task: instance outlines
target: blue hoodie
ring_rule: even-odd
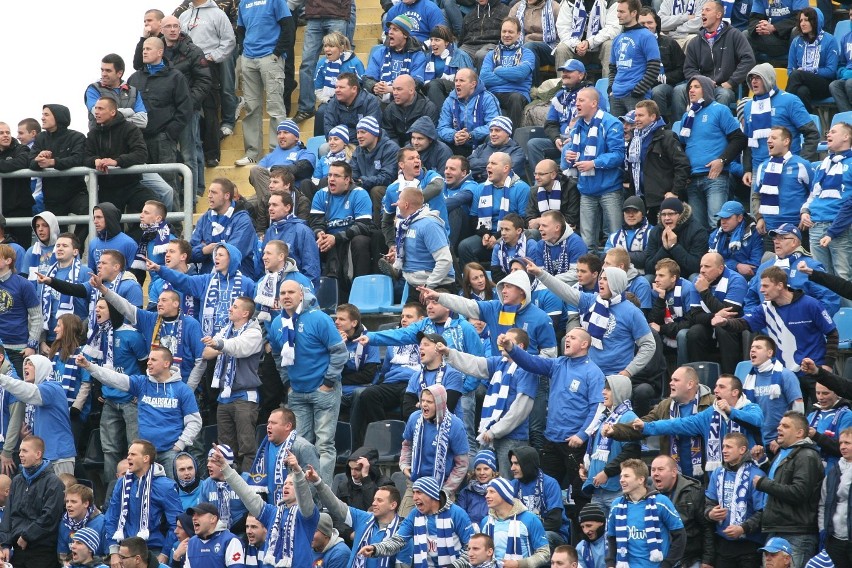
[[[314,233],[303,219],[293,216],[277,221],[271,221],[263,240],[263,247],[271,240],[280,240],[288,244],[289,250],[289,257],[293,258],[301,273],[314,283],[314,287],[318,286],[321,272],[320,256]]]
[[[838,65],[837,78],[843,80],[852,78],[852,32],[848,32],[840,41],[839,58]]]
[[[503,46],[500,63],[495,63],[494,59],[496,48],[488,52],[481,65],[480,76],[481,83],[493,93],[520,93],[529,103],[534,71],[536,67],[536,57],[532,50],[520,46],[513,49],[507,49]],[[516,63],[518,50],[521,50],[520,62]]]
[[[429,35],[432,29],[437,25],[448,25],[445,17],[442,11],[435,3],[430,0],[418,0],[409,4],[402,2],[394,5],[387,13],[385,20],[389,24],[397,15],[404,15],[410,18],[413,25],[410,34],[420,42],[424,42],[429,39]]]
[[[217,242],[226,242],[240,251],[245,251],[245,257],[241,256],[240,271],[250,278],[254,278],[254,254],[257,235],[249,215],[244,209],[234,210],[230,222],[222,233],[213,237],[213,214],[211,210],[206,211],[199,219],[189,241],[192,247],[192,255],[188,262],[201,263],[200,273],[205,274],[211,271],[213,267],[213,254],[205,255],[200,251],[206,244]]]
[[[597,138],[597,151],[594,161],[595,166],[594,175],[579,175],[577,183],[578,190],[582,195],[591,196],[597,196],[622,190],[623,167],[625,156],[624,129],[622,123],[615,117],[605,112],[602,119],[602,123]],[[570,133],[572,137],[574,133],[579,132],[581,149],[585,145],[591,123],[579,117]],[[563,147],[562,167],[566,167],[565,153],[573,146],[567,142]]]
[[[824,18],[822,11],[816,7],[817,21],[816,38],[814,42],[819,41],[819,62],[816,74],[825,79],[832,80],[836,77],[839,59],[839,48],[833,35],[823,30]],[[789,75],[795,70],[801,68],[806,47],[812,43],[807,42],[802,35],[797,35],[792,41],[789,49],[787,70]]]
[[[466,128],[472,137],[464,146],[472,146],[485,140],[489,133],[489,122],[501,114],[499,102],[493,94],[485,89],[485,84],[481,76],[472,95],[465,100],[461,100],[454,89],[443,103],[438,124],[438,134],[441,140],[450,145],[455,145],[454,137],[457,132]]]

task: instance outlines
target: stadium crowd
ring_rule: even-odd
[[[68,106],[44,103],[41,118],[0,125],[0,173],[85,166],[98,170],[98,204],[92,211],[82,176],[4,178],[0,238],[0,560],[16,567],[224,567],[435,568],[852,566],[852,376],[843,369],[842,307],[852,301],[852,115],[833,114],[852,110],[852,32],[827,0],[723,0],[562,0],[383,0],[383,34],[364,62],[354,53],[355,0],[186,0],[171,14],[148,10],[130,71],[117,53],[101,58],[100,79],[82,88],[90,122],[86,134],[71,129]],[[165,220],[179,206],[177,175],[108,175],[114,167],[183,162],[209,207],[186,236]],[[204,182],[204,167],[215,167],[241,113],[245,155],[233,165],[249,168],[250,197],[225,176]],[[394,295],[379,310],[399,313],[398,322],[368,331],[362,309],[388,279]],[[380,455],[376,424],[399,446],[399,458]],[[67,214],[91,216],[96,231],[57,222]],[[305,27],[298,81],[295,68],[296,25]],[[304,145],[302,126],[310,119],[322,144]],[[31,227],[6,227],[5,217],[32,217]],[[820,110],[827,108],[830,126],[822,143]],[[140,213],[140,223],[121,224],[123,213]]]

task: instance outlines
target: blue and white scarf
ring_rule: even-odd
[[[232,355],[227,355],[223,352],[217,356],[211,384],[211,388],[222,388],[220,395],[223,398],[230,398],[236,370],[236,358]],[[247,328],[251,322],[251,319],[234,332],[232,321],[230,322],[222,333],[223,340],[240,336]],[[224,382],[221,380],[224,372]]]
[[[578,42],[584,38],[588,39],[596,35],[602,30],[606,11],[606,3],[600,0],[595,0],[590,15],[586,10],[583,0],[575,0],[570,37]]]
[[[376,530],[381,530],[375,517],[372,517],[366,527],[357,545],[354,550],[358,551],[365,546],[369,545],[371,538]],[[391,522],[387,526],[385,530],[384,541],[395,535],[399,527],[401,520],[399,516],[395,515]],[[388,556],[375,559],[378,568],[393,568],[391,564],[393,557]],[[366,568],[366,557],[356,554],[351,568]]]
[[[672,8],[672,15],[694,15],[695,9],[695,0],[689,0],[687,3],[683,0],[674,0]]]
[[[421,393],[430,386],[427,382],[425,376],[427,370],[425,365],[420,364],[420,371],[418,379],[418,385]],[[436,372],[435,379],[432,384],[437,385],[441,385],[443,382],[443,378],[446,371],[446,365],[442,360],[442,363]]]
[[[781,384],[784,367],[780,361],[772,359],[766,361],[758,367],[752,366],[743,384],[743,392],[751,402],[757,402],[757,397],[755,391],[757,374],[771,373],[771,384],[768,388],[768,395],[771,400],[775,400],[781,396]]]
[[[164,220],[157,224],[139,224],[143,231],[136,253],[131,265],[131,269],[145,270],[147,265],[146,260],[148,257],[148,244],[153,242],[152,255],[166,254],[167,245],[171,239],[171,228],[167,221]]]
[[[538,186],[536,193],[538,208],[539,212],[542,213],[552,210],[559,211],[561,210],[561,204],[562,190],[560,181],[555,178],[550,190],[547,189],[542,186]]]
[[[231,200],[231,204],[224,214],[218,214],[213,210],[209,210],[212,228],[212,237],[220,237],[223,239],[230,235],[230,227],[235,207],[235,202]]]
[[[646,216],[639,227],[635,229],[622,227],[615,235],[613,239],[613,248],[621,247],[631,253],[632,251],[639,252],[644,251],[647,246],[651,228]],[[628,243],[628,230],[635,230],[632,240]]]
[[[395,240],[396,250],[396,255],[393,267],[402,271],[404,263],[406,237],[409,229],[417,218],[424,210],[428,211],[428,206],[422,206],[410,215],[400,220],[396,228]]]
[[[35,412],[36,408],[34,404],[27,403],[25,407],[25,413],[24,422],[31,433],[34,432]]]
[[[602,341],[609,329],[611,313],[610,313],[611,307],[620,303],[623,299],[623,294],[619,294],[606,301],[597,294],[595,301],[590,307],[588,311],[582,316],[582,322],[583,326],[590,335],[592,346],[598,349],[603,349]]]
[[[352,58],[354,52],[346,51],[341,53],[340,58],[334,61],[327,60],[325,70],[323,77],[322,95],[330,100],[334,96],[337,79],[341,71],[342,63]],[[352,68],[351,72],[356,72]]]
[[[739,465],[734,478],[733,491],[727,490],[724,481],[727,469],[720,467],[715,472],[719,497],[718,502],[721,507],[730,510],[729,526],[741,526],[746,519],[748,510],[749,492],[752,483],[753,473],[756,473],[751,461],[745,461]]]
[[[54,302],[56,301],[55,295],[59,295],[59,303],[56,313],[56,319],[65,314],[74,313],[74,298],[66,294],[59,294],[54,290],[42,285],[41,303],[41,307],[43,319],[43,329],[49,331],[49,323]],[[72,283],[78,283],[81,267],[81,262],[79,257],[75,256],[68,274],[65,281]],[[47,277],[54,278],[60,269],[58,261],[51,265],[46,274]]]
[[[487,391],[483,402],[479,432],[481,435],[499,421],[506,409],[510,388],[514,374],[517,370],[517,363],[509,361],[507,357],[503,357],[499,367],[493,375],[488,385]]]
[[[576,100],[580,87],[570,90],[564,88],[551,99],[552,106],[559,116],[560,127],[562,135],[566,133],[571,122],[576,115]]]
[[[294,364],[295,357],[296,326],[302,311],[302,304],[298,304],[294,313],[291,317],[286,310],[282,310],[281,315],[282,336],[281,363],[282,367],[288,367]]]
[[[665,121],[661,117],[658,120],[644,128],[634,130],[633,137],[628,145],[627,160],[631,173],[636,195],[644,195],[642,164],[648,152],[655,131],[661,128],[665,125]]]
[[[823,199],[840,199],[842,195],[844,166],[842,162],[848,158],[852,158],[852,150],[847,150],[842,153],[832,154],[824,159],[815,173],[812,194],[810,199],[822,198]]]
[[[149,529],[151,489],[155,468],[159,468],[158,473],[163,473],[162,466],[158,464],[151,464],[146,474],[138,479],[141,491],[137,490],[136,498],[141,498],[139,512],[140,516],[138,532],[134,535],[147,540],[150,535]],[[113,540],[120,541],[125,539],[125,531],[131,498],[131,490],[135,475],[128,468],[121,481],[121,496],[119,517],[116,530],[112,536]]]
[[[748,146],[756,149],[759,145],[759,140],[768,138],[772,127],[772,106],[771,99],[776,93],[776,89],[772,89],[762,95],[755,95],[752,100],[750,111],[750,121],[746,122],[748,138]]]
[[[458,559],[460,552],[460,544],[455,533],[453,520],[448,507],[435,514],[435,524],[436,534],[434,539],[430,539],[427,522],[427,516],[419,513],[415,514],[413,526],[413,543],[414,547],[412,568],[429,568],[432,564],[430,560],[430,540],[434,540],[436,547],[437,558],[435,558],[435,565],[441,567],[450,566]]]
[[[520,561],[525,558],[523,543],[521,536],[524,525],[517,517],[516,513],[508,522],[507,533],[505,547],[505,552],[501,560],[503,562],[510,560]],[[493,539],[495,538],[494,532],[497,519],[491,515],[488,515],[487,520],[483,528],[483,532]]]
[[[228,483],[224,481],[215,481],[218,505],[219,519],[225,526],[230,527],[231,521],[231,514],[230,505],[231,493]]]
[[[455,49],[455,44],[449,44],[440,54],[436,55],[429,50],[429,59],[426,61],[424,76],[424,84],[428,84],[432,80],[438,78],[448,81],[454,81],[457,68],[451,65]],[[429,42],[427,39],[426,46],[429,49]]]
[[[555,276],[569,271],[572,266],[571,260],[569,256],[568,243],[570,236],[573,235],[573,230],[570,226],[566,225],[566,232],[567,236],[560,243],[552,245],[545,241],[541,241],[544,245],[542,253],[544,268],[548,273]],[[554,259],[554,253],[557,248],[559,252]]]
[[[556,19],[554,15],[553,6],[550,0],[545,0],[543,4],[541,16],[541,23],[543,36],[542,41],[548,45],[552,50],[555,49],[559,41],[556,28]],[[527,0],[520,0],[517,5],[517,10],[516,14],[520,24],[521,41],[524,41],[525,31],[524,21],[527,4]]]
[[[96,361],[102,366],[109,369],[114,369],[114,346],[113,335],[114,331],[111,320],[107,319],[105,322],[98,324],[91,338],[83,348],[82,353]]]
[[[632,404],[630,399],[626,399],[616,407],[607,415],[605,411],[599,415],[595,421],[597,425],[596,431],[605,425],[613,424],[617,424],[625,413],[632,411]],[[612,437],[600,436],[597,446],[594,449],[590,443],[587,452],[591,460],[597,460],[606,463],[608,462],[612,443]]]
[[[100,291],[95,287],[91,287],[89,295],[88,315],[88,328],[87,343],[91,342],[98,326],[96,311],[96,306],[101,297]],[[125,275],[123,270],[110,282],[103,281],[103,285],[109,290],[118,293],[119,286]],[[135,276],[128,275],[129,278],[135,280]]]
[[[711,418],[709,431],[706,443],[706,466],[705,471],[709,473],[722,465],[722,455],[721,451],[722,441],[725,435],[734,432],[744,433],[741,425],[722,413],[714,402],[714,408]],[[749,401],[743,394],[737,403],[736,408],[739,408]],[[723,432],[723,422],[727,425],[727,429]]]
[[[63,524],[72,534],[77,531],[85,527],[93,514],[95,510],[94,504],[90,504],[86,511],[86,513],[83,518],[78,520],[70,517],[67,511],[63,514],[62,520]]]
[[[243,275],[238,269],[233,276],[233,283],[230,276],[219,272],[214,269],[212,276],[209,282],[203,299],[201,319],[202,331],[205,336],[214,336],[223,326],[228,317],[227,310],[222,308],[230,305],[243,294]]]
[[[533,492],[530,496],[524,496],[520,483],[518,486],[517,491],[515,496],[522,500],[526,507],[535,515],[539,516],[546,511],[546,504],[544,494],[544,480],[542,471],[539,467]]]
[[[820,46],[824,38],[824,32],[820,31],[813,42],[809,44],[805,39],[804,44],[805,42],[800,69],[804,71],[815,74],[819,71],[820,63]]]
[[[77,365],[75,359],[77,355],[81,353],[81,349],[79,347],[69,358],[64,361],[64,367],[61,377],[56,377],[57,364],[60,359],[59,352],[55,354],[53,360],[54,380],[60,382],[64,391],[70,408],[76,397],[80,382],[80,369]]]
[[[493,51],[493,61],[495,69],[503,65],[510,66],[517,66],[521,63],[523,54],[522,40],[519,38],[518,40],[508,45],[503,44],[502,41],[497,43]],[[503,51],[509,52],[514,51],[511,61],[504,62],[503,57]]]
[[[691,135],[692,126],[694,122],[696,114],[703,107],[704,99],[702,98],[691,104],[684,119],[681,124],[680,137],[685,138],[689,138]]]
[[[667,293],[665,298],[666,308],[664,315],[664,323],[668,324],[680,321],[684,318],[685,313],[683,299],[683,290],[682,279],[678,278],[674,288],[671,292]],[[666,336],[662,336],[664,344],[675,349],[677,346],[676,338]]]
[[[597,156],[598,151],[597,146],[604,115],[604,111],[599,109],[595,114],[589,123],[587,134],[584,144],[581,147],[581,142],[580,123],[578,122],[574,129],[572,139],[569,150],[579,154],[577,161],[585,161],[594,160]],[[585,176],[593,176],[595,172],[594,169],[579,174]],[[576,167],[576,162],[568,162],[568,167],[572,169]]]
[[[788,151],[785,155],[778,157],[774,156],[770,158],[765,168],[762,183],[758,189],[760,200],[759,213],[762,215],[778,215],[780,211],[780,188],[784,166],[788,160],[792,157],[792,152]]]
[[[751,237],[755,224],[745,217],[734,229],[727,240],[727,250],[732,254],[741,249],[744,241]],[[711,240],[709,244],[709,251],[722,253],[725,233],[720,228],[711,235]]]
[[[488,181],[483,184],[479,198],[477,207],[478,215],[478,228],[483,228],[488,231],[496,230],[498,222],[503,219],[510,210],[510,206],[509,191],[516,182],[518,178],[511,173],[503,182],[502,193],[499,205],[495,213],[494,204],[494,193],[495,189],[492,182]]]
[[[408,50],[404,48],[402,52],[396,52],[390,46],[386,45],[384,51],[380,73],[380,81],[391,84],[399,75],[411,75],[411,66],[414,53],[420,53],[416,50]],[[393,55],[396,53],[403,53],[402,63],[395,70],[393,62],[394,60]],[[391,93],[386,93],[381,96],[382,103],[391,101]]]
[[[522,232],[515,246],[515,251],[512,257],[509,256],[509,250],[511,247],[505,243],[503,239],[500,239],[496,246],[496,252],[499,264],[503,272],[507,274],[511,272],[511,261],[513,258],[526,257],[527,243],[526,235]]]
[[[809,426],[813,428],[817,429],[817,426],[823,417],[823,413],[828,414],[833,412],[831,424],[828,429],[827,429],[820,433],[833,438],[838,436],[837,427],[839,420],[845,413],[850,412],[849,407],[842,407],[838,408],[834,407],[829,409],[824,409],[817,404],[814,404],[815,411],[811,416],[809,420]]]
[[[700,436],[694,436],[689,438],[690,442],[690,461],[692,468],[692,477],[698,477],[703,474],[701,449],[703,440]],[[670,438],[670,452],[672,457],[678,465],[678,469],[681,470],[681,464],[679,456],[679,448],[680,436],[672,435]],[[681,418],[680,405],[673,397],[670,402],[669,419],[676,419]],[[700,393],[697,392],[692,402],[694,406],[693,414],[698,412],[700,397]]]
[[[280,503],[277,507],[275,518],[269,531],[269,538],[267,548],[264,555],[263,562],[271,566],[280,566],[285,567],[292,566],[293,559],[295,552],[295,542],[296,532],[295,527],[298,510],[298,505],[288,506]]]
[[[715,285],[712,288],[711,292],[714,297],[721,302],[724,302],[726,298],[729,284],[728,269],[725,269]],[[705,313],[712,313],[711,311],[703,300],[701,300],[700,305]]]
[[[272,311],[278,309],[278,299],[279,287],[285,278],[285,273],[283,268],[276,272],[266,272],[257,285],[254,301],[257,308],[257,320],[263,322],[268,322],[272,320]]]
[[[656,502],[656,494],[651,494],[645,497],[645,506],[644,527],[647,545],[650,551],[649,560],[656,563],[662,562],[664,558],[662,550],[662,536],[658,508]],[[628,497],[624,496],[614,508],[616,548],[616,568],[629,568],[628,555],[628,541],[629,533],[627,524],[628,502]]]
[[[281,489],[287,477],[286,470],[287,472],[286,460],[297,437],[297,433],[294,429],[281,446],[276,457],[274,473],[272,473],[275,486],[276,487],[272,502],[277,505],[280,500],[281,496]],[[269,450],[271,443],[266,436],[261,442],[249,473],[249,479],[252,485],[257,486],[260,492],[266,492],[268,485],[266,480],[268,475],[266,468],[266,455]]]
[[[445,479],[446,458],[449,444],[449,436],[452,423],[452,413],[445,409],[442,416],[436,415],[437,434],[433,444],[435,449],[434,468],[432,475],[442,486]],[[422,477],[420,470],[423,458],[423,453],[430,449],[424,448],[425,420],[421,413],[415,425],[412,442],[412,473]]]
[[[152,346],[162,346],[168,348],[173,356],[173,363],[177,366],[181,366],[183,359],[183,353],[184,345],[182,340],[183,336],[183,329],[185,318],[179,315],[172,322],[167,322],[162,316],[158,316],[152,334]],[[172,333],[165,332],[164,326],[168,325],[172,327]]]

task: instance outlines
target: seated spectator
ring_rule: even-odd
[[[605,254],[614,248],[621,248],[629,253],[629,262],[644,275],[646,263],[646,251],[649,241],[650,233],[654,228],[650,223],[643,200],[638,196],[631,196],[626,199],[622,207],[623,215],[623,224],[620,230],[610,234],[604,249]]]
[[[465,68],[458,71],[455,78],[455,88],[442,105],[438,125],[438,134],[441,140],[447,144],[455,155],[469,156],[475,146],[482,143],[489,134],[489,126],[492,120],[501,114],[500,103],[496,96],[490,92],[475,70]]]
[[[539,517],[545,530],[548,543],[553,547],[566,543],[570,538],[570,524],[566,514],[559,482],[540,468],[538,452],[533,448],[528,446],[518,448],[510,451],[509,455],[511,467],[513,495],[526,509]]]
[[[486,492],[486,501],[489,506],[488,516],[482,520],[481,531],[495,541],[494,557],[497,562],[516,560],[519,555],[533,565],[542,565],[550,558],[549,541],[538,513],[532,513],[515,495],[515,489],[510,481],[501,477],[489,482]]]
[[[579,234],[575,233],[560,212],[551,210],[541,215],[538,229],[541,235],[541,239],[538,249],[542,267],[550,274],[570,283],[577,280],[577,261],[589,251]]]
[[[520,38],[525,48],[533,52],[535,59],[535,65],[533,69],[533,83],[538,86],[541,82],[539,67],[555,64],[554,54],[559,41],[556,25],[560,9],[560,3],[553,0],[530,1],[521,1],[510,8],[509,16],[517,18],[520,23]]]
[[[624,291],[633,294],[638,301],[640,309],[647,315],[650,311],[653,305],[653,294],[651,286],[649,282],[632,263],[628,251],[620,247],[616,247],[607,252],[602,263],[602,268],[611,267],[619,268],[626,272],[628,283],[626,290]],[[597,291],[597,282],[594,287]]]
[[[677,365],[681,366],[687,362],[686,343],[686,335],[691,323],[687,316],[691,309],[699,306],[700,299],[693,284],[688,280],[682,277],[678,264],[671,259],[662,259],[655,265],[655,279],[652,287],[655,294],[653,307],[648,317],[650,327],[659,334],[666,346],[677,350]]]
[[[327,136],[334,127],[344,126],[349,130],[349,140],[356,140],[356,124],[363,118],[369,116],[373,117],[378,125],[381,120],[381,113],[379,101],[373,94],[360,86],[360,77],[364,75],[353,72],[341,72],[337,77],[334,89],[334,96],[328,102],[323,117],[323,134]]]
[[[535,240],[529,239],[525,234],[523,220],[517,213],[508,213],[498,223],[500,238],[495,244],[492,250],[490,267],[493,279],[498,282],[511,272],[511,262],[518,257],[529,257],[540,260],[539,245]],[[482,266],[475,262],[465,264],[465,274],[469,273],[468,269],[471,265]],[[471,298],[470,294],[464,296]]]
[[[485,86],[499,101],[502,114],[510,119],[512,126],[517,127],[523,123],[523,109],[530,101],[530,91],[533,81],[533,75],[536,69],[536,58],[534,52],[523,45],[520,20],[509,15],[502,23],[500,41],[484,60],[480,71],[481,79]]]
[[[473,232],[472,221],[469,215],[474,195],[478,189],[478,185],[471,177],[469,171],[469,163],[466,157],[456,154],[447,159],[444,171],[444,179],[445,183],[443,192],[450,222],[450,231],[449,238],[452,251],[457,251],[459,242],[465,239]]]
[[[236,201],[237,186],[227,178],[216,178],[210,184],[208,190],[209,209],[201,216],[196,224],[191,237],[192,255],[189,261],[201,264],[200,273],[209,273],[214,267],[213,253],[222,241],[226,241],[241,252],[240,270],[246,275],[252,278],[254,271],[254,251],[256,247],[257,236],[249,215]]]
[[[852,425],[852,413],[850,413],[850,402],[844,398],[840,398],[836,392],[818,382],[815,386],[816,402],[814,406],[815,410],[807,415],[809,426],[809,436],[819,447],[827,475],[837,465],[840,454],[839,438],[841,433]]]
[[[303,193],[306,193],[312,197],[318,186],[327,184],[327,175],[330,165],[335,162],[340,161],[351,163],[355,145],[350,143],[349,131],[347,127],[343,125],[339,125],[335,127],[325,136],[328,147],[328,151],[325,155],[318,158],[310,182],[310,188],[305,187],[308,182],[303,182],[302,187]]]
[[[796,17],[799,34],[794,37],[790,45],[787,66],[788,78],[786,91],[799,97],[809,113],[814,113],[814,101],[830,97],[829,84],[837,75],[839,49],[834,36],[823,29],[824,17],[820,10],[807,6]]]
[[[311,180],[304,180],[300,187],[295,187],[295,179],[291,170],[287,168],[275,166],[269,172],[268,192],[270,196],[274,194],[289,194],[293,203],[293,214],[299,218],[305,220],[309,219],[310,203],[316,189]],[[242,198],[240,202],[243,206],[250,205],[247,209],[258,232],[262,233],[268,229],[270,220],[268,210],[258,210],[256,201],[251,204]]]
[[[612,40],[622,31],[617,16],[617,2],[608,3],[601,0],[585,1],[563,6],[556,21],[556,26],[560,42],[556,49],[555,60],[557,67],[561,67],[575,58],[586,64],[593,63],[600,66],[604,77],[608,76]]]
[[[401,13],[390,18],[388,22],[385,42],[371,50],[368,64],[362,79],[363,88],[369,93],[376,95],[382,103],[387,104],[391,101],[392,84],[399,75],[410,75],[419,87],[423,85],[426,61],[421,42],[412,33],[429,34],[428,30],[419,28],[419,21],[414,20],[408,15]],[[429,0],[416,0],[427,7]],[[405,3],[401,2],[398,8],[405,9]]]
[[[365,70],[363,63],[353,51],[350,41],[344,34],[333,30],[322,38],[322,45],[323,55],[318,60],[314,77],[314,85],[315,97],[319,104],[314,117],[314,136],[327,135],[324,118],[326,111],[336,98],[337,90],[337,83],[343,75],[351,73],[358,77],[364,76]],[[356,87],[355,92],[359,93],[361,89]]]
[[[418,151],[424,168],[438,172],[444,172],[447,162],[452,155],[452,151],[439,137],[435,123],[429,116],[421,116],[415,120],[406,132],[407,136],[406,143],[400,146],[409,145]]]
[[[478,263],[468,263],[464,269],[461,288],[459,295],[465,298],[484,301],[489,301],[495,298],[495,284],[482,265]],[[492,259],[492,271],[494,264]]]
[[[469,157],[469,161],[472,175],[475,180],[481,183],[487,179],[487,167],[490,157],[496,152],[503,152],[511,157],[512,167],[511,171],[517,175],[525,174],[526,162],[524,151],[511,136],[513,131],[513,123],[507,116],[498,116],[490,121],[488,139],[481,144],[476,146]]]
[[[489,484],[493,480],[501,477],[498,469],[496,456],[491,449],[481,449],[476,455],[474,462],[474,470],[469,474],[470,480],[458,493],[456,503],[466,511],[470,517],[472,522],[479,526],[488,514],[488,506],[485,499],[485,494]]]
[[[763,253],[763,241],[758,232],[755,223],[738,201],[727,201],[718,213],[719,225],[709,236],[709,250],[721,254],[727,267],[737,272],[746,278],[752,277],[760,264]]]
[[[461,33],[459,37],[459,47],[473,59],[475,69],[480,69],[483,61],[489,52],[495,48],[496,44],[500,42],[502,21],[509,16],[509,6],[498,0],[476,0],[475,9],[471,9],[464,18]]]
[[[349,565],[348,562],[351,551],[340,535],[337,529],[334,528],[331,516],[327,513],[320,513],[318,524],[312,540],[311,546],[314,553],[314,562],[330,568],[344,568]]]
[[[663,259],[672,259],[677,263],[682,274],[691,275],[699,271],[700,260],[707,249],[707,233],[702,221],[694,216],[694,211],[689,204],[683,202],[677,198],[667,198],[661,203],[659,217],[661,223],[652,229],[648,238],[648,245],[646,249],[645,266],[646,275],[654,272],[656,264]]]
[[[454,82],[455,74],[462,68],[475,68],[471,56],[459,48],[451,29],[443,25],[437,25],[430,32],[426,45],[428,52],[424,76],[425,94],[433,103],[436,109],[440,109],[445,99],[454,89]],[[436,116],[434,122],[438,122]]]
[[[562,545],[555,548],[552,553],[552,567],[564,568],[579,566],[591,568],[605,568],[606,539],[604,535],[606,530],[606,513],[599,505],[589,503],[582,508],[578,515],[578,521],[582,536],[582,540],[577,544],[576,549],[570,545]],[[578,562],[582,558],[582,565]]]
[[[692,3],[676,2],[672,0],[664,1],[659,10],[659,17],[661,24],[659,29],[660,37],[664,34],[678,41],[682,46],[686,46],[694,39],[698,37],[702,26],[703,3],[696,2]]]
[[[72,560],[75,548],[73,542],[80,531],[87,529],[93,533],[98,539],[97,545],[90,550],[93,555],[103,556],[105,551],[101,549],[100,543],[104,535],[104,516],[94,503],[94,497],[92,489],[84,485],[75,484],[65,489],[65,513],[59,526],[59,536],[57,548],[61,562]]]
[[[549,159],[544,159],[530,164],[533,168],[535,185],[531,188],[524,215],[524,219],[529,229],[538,229],[545,212],[556,211],[560,212],[570,227],[579,228],[580,208],[580,195],[577,189],[576,178],[570,178],[560,171],[556,161]]]
[[[362,322],[362,316],[358,307],[352,304],[344,303],[337,306],[335,317],[335,325],[343,340],[347,349],[348,357],[341,373],[342,394],[341,405],[341,411],[348,411],[350,416],[359,413],[359,401],[360,395],[367,386],[372,384],[380,364],[379,349],[375,346],[362,346],[358,341],[361,335],[367,332]]]
[[[351,168],[352,172],[351,177],[355,184],[367,191],[372,203],[373,220],[376,224],[380,224],[381,216],[381,204],[387,187],[397,175],[398,167],[397,158],[399,147],[393,140],[385,136],[377,121],[371,116],[367,116],[357,122],[357,134],[358,146],[352,157]]]
[[[400,74],[393,81],[391,102],[383,109],[381,125],[384,132],[401,147],[406,146],[409,140],[408,130],[419,117],[428,117],[436,124],[438,120],[439,109],[431,99],[418,92],[416,82],[410,75]]]
[[[771,3],[764,0],[758,0],[753,4],[748,26],[748,39],[755,53],[763,60],[771,63],[782,62],[788,53],[793,31],[798,25],[800,12],[809,5],[800,0],[786,0]],[[800,566],[805,562],[796,562],[795,566]]]

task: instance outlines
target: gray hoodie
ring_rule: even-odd
[[[191,5],[179,17],[181,28],[204,53],[212,57],[213,61],[219,63],[229,56],[236,46],[236,40],[234,30],[228,17],[213,0],[209,0],[200,6]]]

